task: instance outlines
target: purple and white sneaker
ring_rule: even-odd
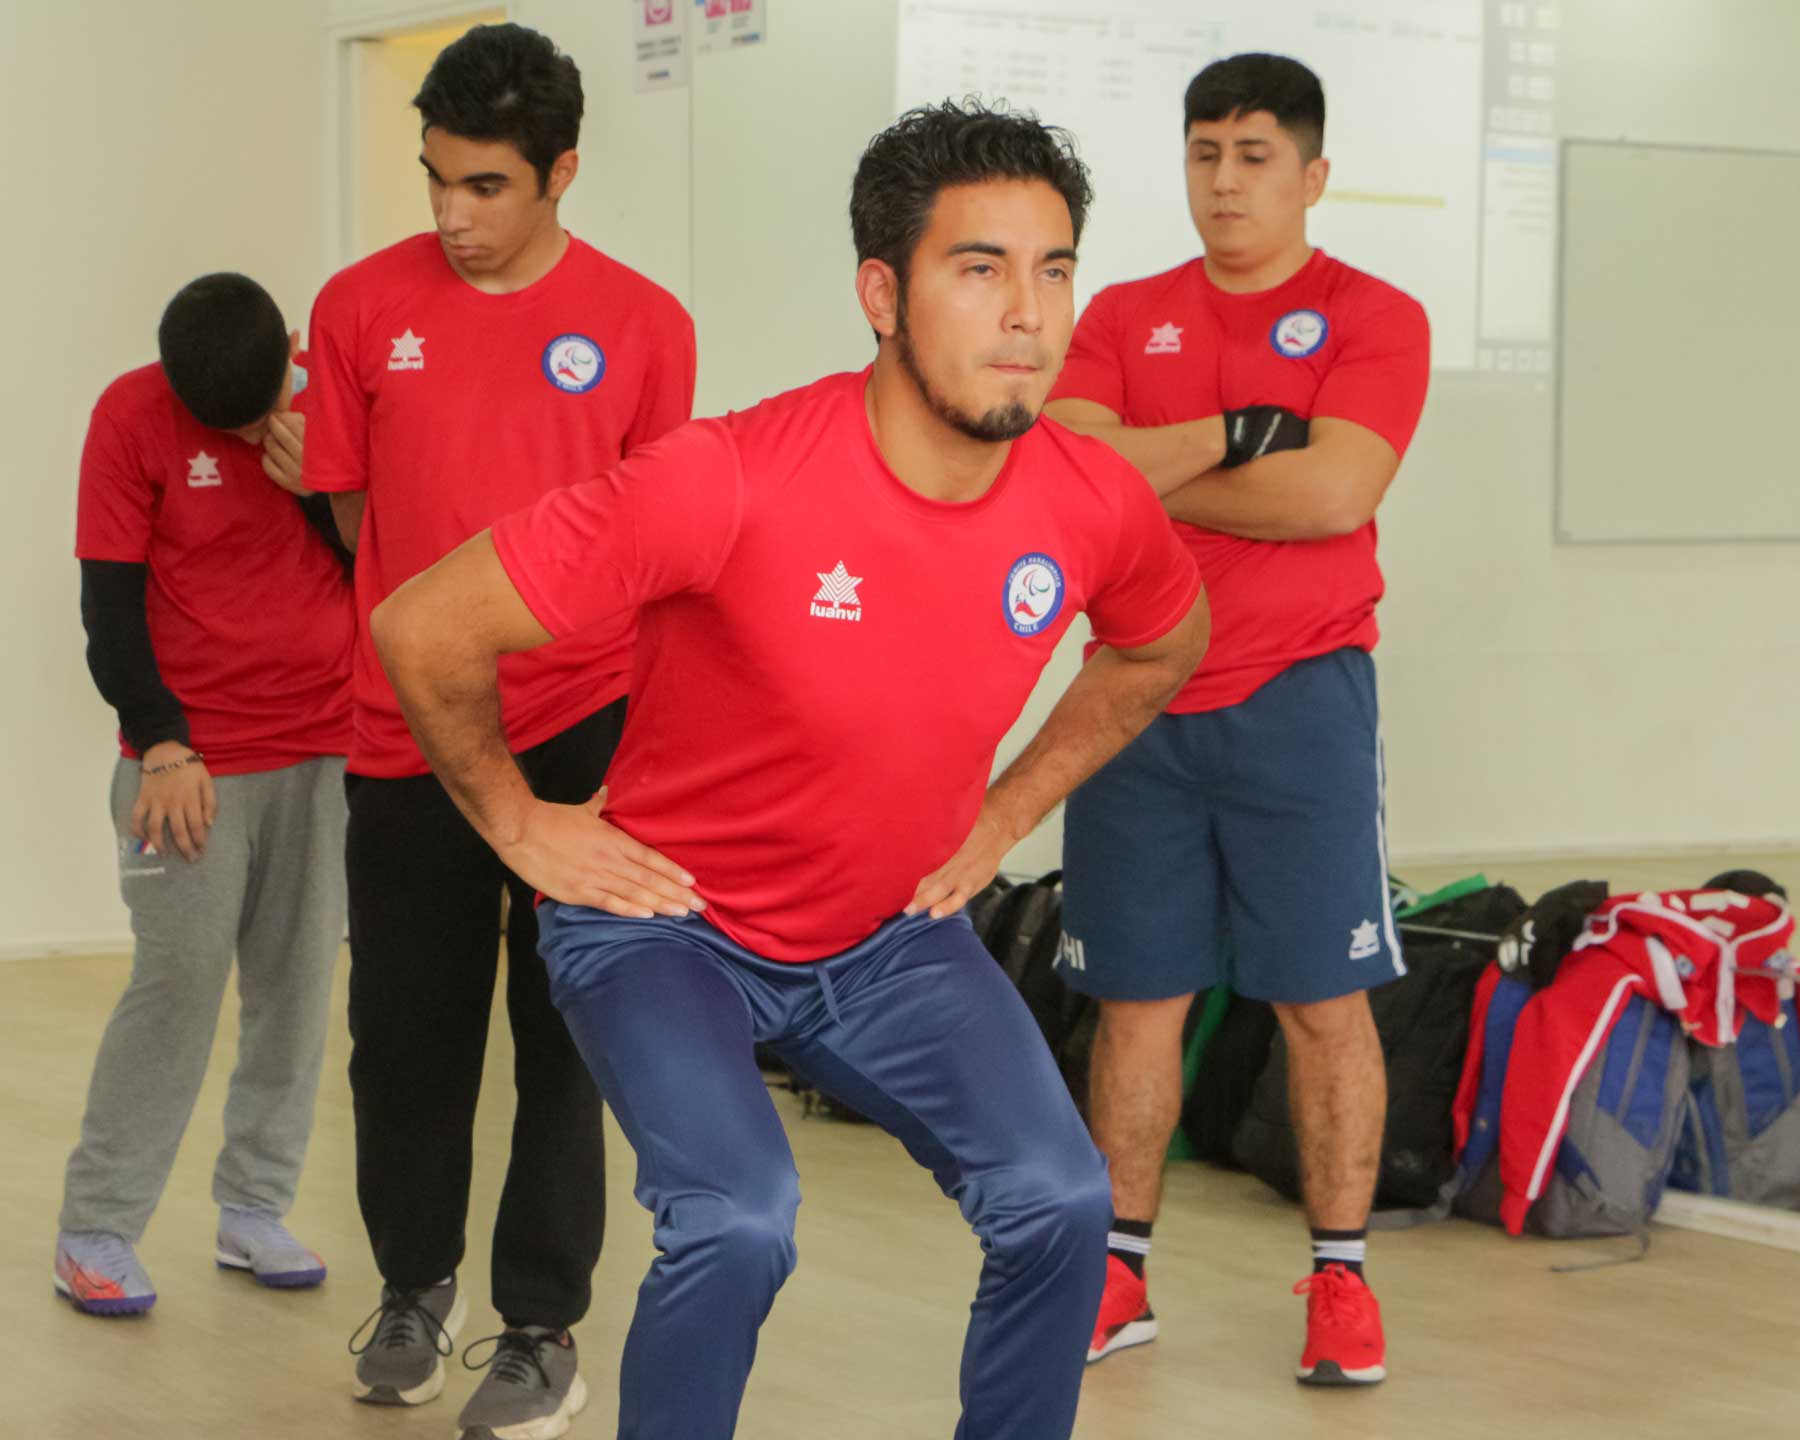
[[[274,1288],[303,1288],[321,1285],[328,1271],[320,1255],[302,1246],[276,1216],[267,1212],[224,1207],[221,1211],[215,1259],[219,1267],[249,1271],[258,1284]]]
[[[131,1244],[115,1233],[98,1231],[61,1231],[58,1236],[55,1258],[55,1290],[77,1309],[90,1314],[106,1316],[137,1315],[149,1310],[155,1303],[157,1295]]]

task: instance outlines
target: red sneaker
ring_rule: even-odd
[[[1109,1255],[1105,1287],[1087,1357],[1090,1364],[1116,1351],[1152,1341],[1157,1337],[1157,1322],[1147,1303],[1147,1281],[1137,1276],[1117,1255]]]
[[[1296,1373],[1302,1383],[1339,1386],[1376,1384],[1385,1378],[1385,1345],[1379,1305],[1363,1279],[1335,1263],[1295,1284],[1294,1293],[1308,1296],[1307,1342]]]

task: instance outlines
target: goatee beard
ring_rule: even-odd
[[[1009,442],[1022,436],[1036,423],[1037,415],[1023,404],[1016,402],[993,407],[978,416],[973,416],[956,406],[934,391],[918,364],[902,302],[897,316],[896,335],[896,353],[903,370],[911,379],[935,416],[960,433],[974,440],[989,443]]]

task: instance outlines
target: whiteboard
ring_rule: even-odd
[[[1800,154],[1570,140],[1563,146],[1555,524],[1558,541],[1574,543],[1800,539],[1800,281],[1793,252],[1800,233]]]
[[[1190,260],[1200,249],[1185,199],[1183,93],[1196,72],[1216,58],[1246,51],[1272,51],[1298,58],[1320,74],[1328,99],[1326,150],[1333,167],[1322,201],[1308,216],[1310,241],[1414,295],[1431,316],[1434,367],[1474,369],[1487,274],[1499,276],[1494,304],[1522,293],[1525,314],[1498,323],[1513,338],[1531,340],[1548,356],[1554,260],[1547,227],[1555,206],[1550,144],[1514,138],[1492,152],[1484,143],[1484,11],[1480,0],[1326,0],[1282,5],[1258,0],[900,0],[895,74],[898,109],[976,92],[1026,108],[1073,133],[1097,187],[1075,280],[1081,304],[1104,285],[1154,274]],[[1489,186],[1504,186],[1506,204],[1483,205]],[[1483,267],[1484,243],[1501,263]]]

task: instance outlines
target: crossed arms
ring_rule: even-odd
[[[1145,474],[1173,519],[1244,538],[1273,541],[1322,539],[1353,533],[1372,518],[1399,466],[1399,456],[1391,444],[1372,430],[1348,420],[1320,416],[1311,420],[1303,447],[1275,450],[1235,466],[1224,465],[1228,452],[1225,415],[1155,427],[1125,426],[1117,413],[1096,402],[1072,398],[1051,402],[1045,413],[1070,428],[1104,441]]]

